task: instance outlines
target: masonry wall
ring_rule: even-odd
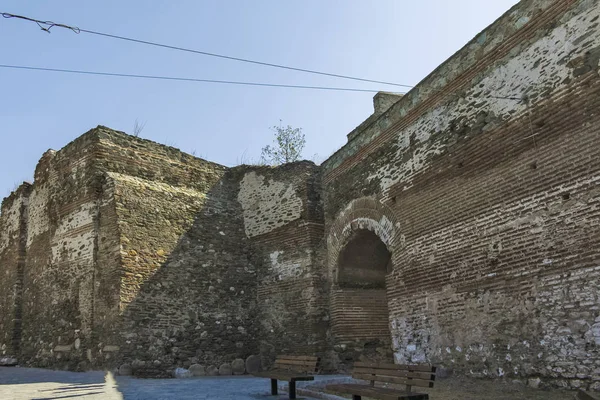
[[[0,225],[0,264],[2,272],[0,283],[0,324],[0,358],[12,358],[19,354],[22,322],[22,305],[24,254],[26,231],[27,206],[31,189],[30,184],[24,184],[2,202]]]
[[[75,369],[129,365],[137,376],[171,376],[173,369],[200,363],[208,374],[224,366],[226,372],[233,360],[260,354],[266,366],[280,353],[314,353],[324,350],[327,318],[322,271],[322,214],[319,169],[307,161],[278,168],[242,166],[231,170],[164,146],[98,126],[60,150],[46,152],[37,167],[33,186],[25,185],[4,201],[2,217],[2,286],[2,353],[19,357],[20,364]]]
[[[238,358],[244,358],[257,352],[255,344],[255,270],[248,260],[248,249],[244,243],[243,222],[236,198],[238,181],[224,167],[198,159],[174,149],[151,142],[134,138],[106,129],[100,132],[99,164],[114,188],[115,218],[118,224],[121,271],[118,295],[122,319],[118,335],[105,347],[104,360],[130,365],[137,376],[171,376],[173,368],[201,364],[213,370]]]
[[[98,126],[57,152],[47,151],[38,164],[33,185],[25,184],[1,203],[0,232],[0,356],[18,356],[22,365],[82,369],[127,364],[139,376],[169,376],[174,368],[202,364],[207,372],[228,371],[233,360],[259,354],[266,367],[278,353],[321,355],[323,370],[343,370],[356,360],[378,359],[406,363],[430,362],[469,376],[523,378],[559,386],[599,389],[600,304],[598,250],[600,239],[600,177],[599,116],[600,6],[591,0],[525,0],[518,4],[405,95],[381,94],[375,97],[375,113],[348,136],[349,142],[320,167],[305,161],[275,168],[242,166],[231,169],[187,155],[178,150]],[[361,256],[354,238],[371,234],[373,257]],[[364,268],[371,257],[386,271],[385,283]],[[376,279],[378,285],[354,285],[361,276]],[[363,260],[351,268],[349,259]]]
[[[240,172],[244,171],[237,198],[242,207],[245,233],[253,248],[253,261],[257,268],[257,298],[259,310],[260,334],[258,340],[264,365],[268,366],[278,354],[323,355],[326,347],[328,320],[323,262],[323,222],[319,168],[310,162],[303,161],[276,167],[241,167]]]
[[[94,355],[94,287],[102,290],[105,283],[96,280],[96,256],[98,210],[102,205],[100,196],[102,183],[93,168],[95,143],[94,137],[87,135],[79,138],[58,152],[50,151],[45,153],[37,167],[27,206],[25,223],[26,235],[24,250],[22,309],[22,327],[19,360],[23,365],[64,367],[72,369],[85,369],[91,367]]]
[[[473,376],[538,378],[553,385],[598,388],[599,301],[598,284],[599,201],[598,92],[600,85],[598,76],[600,7],[593,1],[523,1],[482,33],[357,135],[324,164],[325,210],[329,276],[335,291],[337,257],[354,229],[368,229],[377,232],[392,253],[393,270],[386,280],[395,362],[430,362]]]

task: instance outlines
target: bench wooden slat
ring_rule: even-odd
[[[408,385],[412,386],[429,387],[433,387],[433,382],[429,380],[415,379],[406,378],[400,377],[380,376],[376,376],[363,374],[356,374],[352,373],[353,378],[358,379],[373,381],[392,383]]]
[[[393,376],[411,378],[416,379],[431,380],[435,380],[435,375],[430,372],[415,372],[406,370],[402,370],[394,369],[396,370],[386,369],[380,369],[364,368],[358,367],[353,369],[352,373],[365,374],[369,374],[379,376]]]
[[[361,362],[355,362],[354,365],[355,369],[357,367],[377,369],[407,370],[414,371],[428,372],[435,373],[437,367],[429,365],[405,365],[386,363],[379,364],[375,363]]]
[[[319,358],[311,356],[298,356],[280,355],[276,357],[275,365],[275,369],[284,370],[297,371],[301,373],[315,373],[316,371]]]
[[[335,384],[331,385],[327,385],[326,389],[336,392],[343,393],[348,393],[383,400],[428,400],[430,395],[423,393],[409,392],[386,388],[372,387],[367,385],[353,384]]]
[[[254,376],[259,377],[266,378],[275,379],[283,381],[307,381],[314,380],[314,376],[305,374],[295,373],[288,371],[271,370],[269,371],[264,371],[253,374]]]
[[[289,364],[275,363],[275,368],[278,369],[300,370],[308,370],[306,371],[315,370],[316,368],[316,364],[308,365],[299,365]]]

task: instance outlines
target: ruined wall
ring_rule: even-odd
[[[100,131],[99,164],[114,188],[115,217],[119,228],[121,274],[119,301],[122,320],[118,336],[106,347],[104,358],[131,365],[134,374],[142,376],[170,376],[174,367],[186,367],[199,363],[213,370],[222,364],[257,353],[255,342],[255,270],[248,260],[249,251],[244,243],[244,230],[240,207],[236,199],[238,184],[235,177],[226,173],[226,168],[188,155],[175,149],[107,130]]]
[[[2,264],[1,327],[3,355],[18,354],[21,364],[79,369],[127,364],[137,376],[170,376],[174,368],[202,364],[208,374],[235,360],[262,353],[266,365],[280,352],[316,352],[324,347],[326,304],[320,297],[324,284],[322,262],[322,215],[318,167],[305,161],[280,168],[242,166],[231,170],[164,146],[98,126],[57,152],[46,152],[37,167],[33,186],[25,186],[3,202],[0,260]],[[17,314],[24,309],[22,336]]]
[[[598,216],[600,197],[599,179],[598,78],[600,6],[594,1],[522,1],[349,141],[345,146],[324,163],[323,182],[327,189],[324,201],[328,243],[328,271],[335,291],[337,258],[351,231],[362,227],[377,232],[392,253],[393,270],[386,279],[394,355],[397,362],[432,362],[474,376],[530,377],[535,385],[538,378],[561,386],[598,388],[597,379],[599,305],[597,250],[600,231]]]
[[[24,250],[22,324],[21,345],[19,360],[21,364],[40,366],[58,366],[73,369],[84,369],[89,367],[95,355],[94,330],[94,289],[103,290],[106,282],[96,280],[96,263],[98,211],[102,204],[101,196],[102,182],[94,167],[95,138],[91,135],[84,135],[71,143],[59,152],[49,151],[45,153],[37,167],[26,212],[26,238]]]
[[[23,300],[22,296],[23,284],[23,271],[25,260],[25,255],[27,207],[31,188],[30,184],[23,184],[7,198],[2,203],[0,221],[0,264],[1,268],[0,291],[0,342],[0,358],[12,358],[19,354],[22,324],[22,310]]]
[[[137,375],[168,376],[175,367],[201,363],[211,372],[235,359],[260,353],[266,366],[280,353],[315,354],[323,357],[323,370],[342,369],[357,359],[383,359],[414,363],[429,362],[474,376],[528,378],[533,385],[541,381],[562,386],[599,388],[600,305],[599,301],[600,181],[599,112],[600,6],[592,0],[524,0],[489,27],[406,95],[380,94],[374,99],[375,113],[348,136],[349,142],[319,168],[306,161],[274,168],[241,166],[231,170],[172,149],[99,126],[57,152],[45,152],[37,168],[33,185],[24,185],[3,202],[0,224],[0,355],[18,355],[22,364],[78,369],[127,363]],[[369,259],[386,270],[384,279],[366,269]],[[354,241],[368,231],[371,239]]]
[[[245,232],[253,248],[253,260],[257,267],[258,286],[257,299],[260,311],[260,351],[266,365],[273,361],[276,354],[321,354],[325,349],[328,320],[322,250],[323,229],[320,176],[319,168],[310,162],[303,161],[274,168],[268,167],[240,167],[238,172],[243,173],[237,198],[243,210]]]

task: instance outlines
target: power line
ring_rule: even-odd
[[[254,82],[230,81],[192,78],[149,75],[116,73],[93,71],[76,70],[40,67],[0,64],[0,68],[25,70],[68,73],[86,75],[94,75],[116,77],[121,77],[147,79],[178,81],[208,83],[254,86],[289,88],[302,89],[325,90],[335,91],[362,92],[377,93],[377,90],[351,88],[333,87],[295,85],[277,84]]]
[[[58,27],[71,30],[76,33],[81,32],[116,39],[164,48],[214,57],[247,63],[308,73],[352,80],[389,85],[410,88],[414,86],[408,85],[362,78],[313,70],[306,69],[271,63],[230,56],[197,50],[176,46],[153,42],[127,37],[89,30],[67,25],[55,23],[51,21],[44,21],[18,15],[7,13],[0,14],[5,18],[16,18],[34,22],[43,30],[49,33],[51,28]]]

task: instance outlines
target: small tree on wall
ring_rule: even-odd
[[[284,128],[281,124],[278,126],[274,126],[271,128],[275,134],[274,145],[272,146],[268,145],[262,149],[261,159],[264,163],[272,165],[279,165],[285,163],[297,161],[301,158],[302,151],[305,145],[305,138],[301,128],[292,128],[289,124]]]

